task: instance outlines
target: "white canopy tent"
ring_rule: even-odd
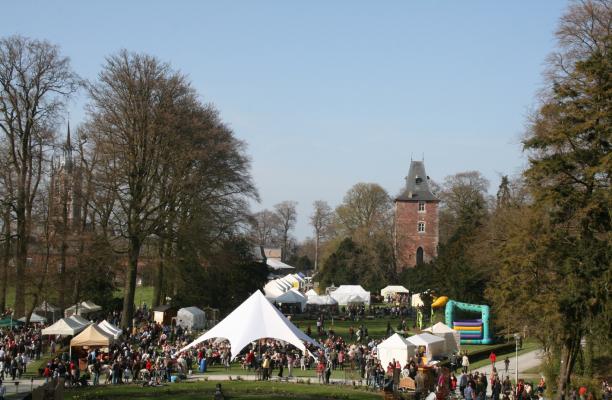
[[[420,294],[413,294],[411,297],[411,306],[414,307],[420,307],[424,306],[424,304],[421,298]]]
[[[295,289],[292,289],[275,298],[274,302],[278,304],[299,304],[301,311],[304,311],[307,302],[307,298]]]
[[[228,340],[231,346],[232,359],[236,357],[244,347],[256,340],[263,338],[272,338],[285,341],[304,351],[306,342],[317,345],[317,343],[300,330],[266,299],[260,291],[256,291],[238,307],[217,325],[184,348],[179,351],[184,351],[206,340],[216,338],[224,338]]]
[[[305,294],[307,298],[310,298],[312,296],[318,296],[318,293],[313,289],[309,289]]]
[[[73,321],[85,327],[86,327],[92,324],[92,322],[86,319],[79,315],[72,315],[72,316],[68,318],[68,319]]]
[[[264,287],[264,292],[266,296],[271,298],[275,298],[281,295],[291,288],[291,285],[283,280],[283,278],[278,278],[267,283]]]
[[[397,333],[396,333],[384,341],[377,346],[377,355],[383,368],[386,369],[387,365],[394,359],[400,363],[403,367],[407,362],[409,358],[415,354],[415,345],[411,343]]]
[[[404,286],[394,285],[389,285],[382,289],[381,289],[380,293],[382,297],[386,300],[388,296],[392,296],[396,294],[407,294],[410,292]]]
[[[423,333],[406,338],[408,341],[414,345],[418,349],[419,346],[425,346],[425,355],[428,361],[431,361],[433,357],[442,356],[445,354],[445,340],[437,336],[433,335],[429,333]]]
[[[197,307],[186,307],[178,310],[176,318],[176,323],[177,325],[187,329],[204,329],[206,324],[206,317],[205,312]]]
[[[43,316],[41,316],[35,313],[32,313],[30,317],[29,322],[34,323],[45,323],[47,320],[48,319]],[[23,317],[18,319],[18,321],[23,322],[27,321],[25,316]]]
[[[122,330],[109,322],[106,320],[104,320],[96,325],[106,333],[111,335],[114,339],[118,339],[121,335],[122,334]]]
[[[47,320],[54,322],[62,317],[62,313],[60,308],[55,306],[51,304],[44,300],[39,306],[34,309],[34,312],[41,316],[47,317]]]
[[[439,322],[431,327],[427,328],[422,331],[428,332],[445,340],[445,354],[451,354],[460,350],[460,333],[449,327],[445,323]]]
[[[79,304],[76,304],[68,308],[64,311],[64,315],[67,317],[74,315],[86,315],[97,311],[101,311],[102,307],[90,301],[84,301]]]
[[[66,318],[62,318],[52,325],[42,330],[42,335],[52,335],[73,336],[84,330],[86,326],[80,324],[73,320]]]
[[[370,302],[370,292],[366,291],[362,286],[358,285],[342,285],[329,294],[337,301],[339,305],[346,305],[350,303],[363,303],[369,306]]]
[[[313,296],[309,296],[307,302],[308,305],[315,305],[326,306],[337,305],[338,303],[336,300],[329,295],[324,295],[320,296],[317,295]]]

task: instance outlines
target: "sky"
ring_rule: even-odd
[[[377,182],[393,196],[401,192],[411,159],[424,160],[429,177],[438,182],[457,172],[477,170],[491,181],[490,193],[495,194],[501,175],[517,176],[527,163],[520,144],[529,112],[536,106],[536,94],[542,87],[546,56],[555,49],[554,30],[569,2],[557,0],[483,1],[472,0],[352,1],[97,1],[37,1],[19,0],[4,3],[0,37],[16,34],[49,41],[60,46],[62,53],[70,58],[73,69],[84,79],[95,80],[107,56],[121,49],[152,54],[187,75],[205,103],[213,103],[237,137],[246,143],[261,201],[251,207],[255,212],[286,200],[298,201],[298,222],[293,235],[302,240],[313,233],[308,223],[313,201],[321,199],[336,207],[349,189],[358,182]],[[66,118],[74,127],[85,120],[86,95],[82,92],[69,102]]]

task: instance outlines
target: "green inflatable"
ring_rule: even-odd
[[[491,337],[489,328],[490,308],[488,305],[480,305],[458,302],[450,300],[446,303],[445,314],[446,325],[460,332],[460,344],[489,344],[493,342]],[[457,320],[454,318],[455,310],[467,311],[481,314],[481,318],[472,320]]]

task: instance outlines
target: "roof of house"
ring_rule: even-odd
[[[406,185],[403,191],[396,199],[396,201],[440,201],[431,190],[429,186],[429,178],[426,173],[424,163],[423,161],[411,161],[410,169],[407,177],[406,178]]]
[[[266,258],[275,258],[280,260],[282,256],[282,249],[278,248],[264,248],[264,254]]]

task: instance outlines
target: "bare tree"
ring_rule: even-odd
[[[316,272],[318,269],[321,240],[325,237],[333,219],[333,212],[330,206],[324,200],[318,200],[313,203],[314,211],[310,218],[310,221],[314,231],[315,252],[314,269]]]
[[[609,50],[606,42],[612,34],[612,2],[608,0],[577,0],[572,2],[567,11],[561,18],[556,34],[559,46],[559,50],[551,54],[548,59],[549,63],[547,74],[551,83],[566,79],[571,79],[571,72],[574,68],[577,61],[586,59],[592,53],[599,52],[604,55]]]
[[[388,194],[380,185],[373,183],[356,183],[345,195],[342,203],[336,209],[336,213],[337,225],[342,234],[367,241],[370,238],[378,233],[383,231],[390,232],[392,223],[392,205],[391,200]]]
[[[15,175],[14,190],[15,201],[12,207],[16,218],[16,238],[15,253],[16,269],[15,314],[19,316],[25,314],[25,281],[24,277],[30,237],[32,207],[36,197],[43,170],[43,151],[52,138],[50,132],[67,97],[77,89],[78,80],[70,67],[68,59],[60,55],[59,48],[45,41],[40,41],[17,36],[0,39],[0,129],[6,137],[9,157],[7,162]]]
[[[96,133],[96,149],[104,160],[104,184],[110,186],[116,200],[117,208],[112,210],[113,217],[126,243],[128,263],[125,279],[124,300],[121,326],[127,328],[131,326],[134,309],[134,298],[138,264],[141,248],[145,239],[159,230],[160,224],[164,223],[166,204],[159,191],[163,189],[163,178],[166,167],[177,155],[172,150],[176,135],[176,116],[174,112],[180,103],[193,101],[194,93],[182,75],[171,70],[169,66],[148,55],[131,53],[124,50],[106,59],[106,64],[99,75],[98,82],[90,86],[91,103],[90,108],[91,123]]]
[[[282,254],[281,252],[282,261],[286,261],[288,257],[289,232],[294,228],[297,221],[297,212],[296,208],[298,203],[294,201],[284,201],[274,206],[276,215],[277,215],[280,222],[280,231],[282,243]]]
[[[251,219],[251,229],[250,235],[253,241],[259,245],[265,247],[277,245],[277,240],[279,229],[281,222],[276,213],[266,209],[254,214]]]

